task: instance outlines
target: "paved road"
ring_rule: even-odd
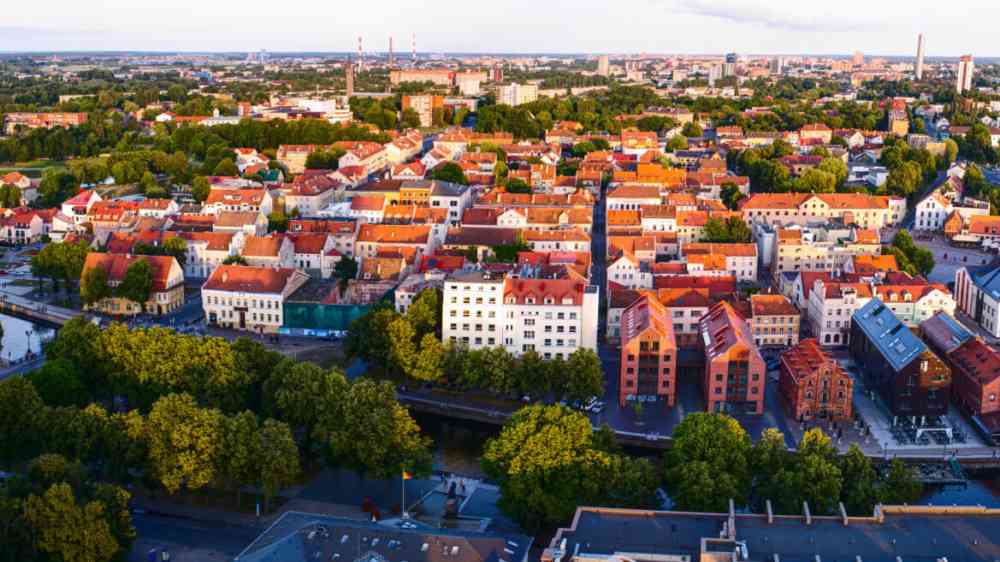
[[[128,559],[131,562],[147,562],[150,549],[165,550],[169,552],[171,560],[175,562],[192,562],[230,560],[238,554],[258,536],[262,529],[255,527],[142,513],[133,513],[133,523],[137,532],[137,538]]]

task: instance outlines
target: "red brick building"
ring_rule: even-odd
[[[816,419],[850,420],[852,415],[852,399],[853,379],[839,364],[822,350],[814,338],[804,340],[781,355],[779,388],[784,400],[785,407],[794,418],[802,421]]]
[[[708,313],[700,322],[702,342],[705,355],[704,388],[707,410],[711,412],[746,413],[761,414],[763,410],[766,368],[747,323],[728,302],[720,302],[711,308]]]
[[[677,350],[672,320],[666,308],[654,297],[648,294],[643,296],[623,311],[621,319],[621,339],[620,406],[637,396],[663,398],[669,408],[675,403]]]

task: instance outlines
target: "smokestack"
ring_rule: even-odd
[[[389,35],[389,43],[388,60],[388,64],[390,67],[394,65],[393,39],[392,35]]]
[[[923,41],[923,37],[922,33],[918,34],[918,38],[917,55],[915,69],[915,76],[916,80],[922,80],[923,70],[924,48]]]

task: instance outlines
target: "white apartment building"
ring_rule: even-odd
[[[976,322],[994,337],[1000,337],[1000,268],[984,267],[962,267],[956,271],[954,297],[958,308]]]
[[[863,283],[849,283],[827,282],[817,278],[810,292],[807,313],[813,336],[822,346],[845,346],[849,344],[852,318],[854,312],[869,302],[873,296],[871,286]]]
[[[615,283],[630,289],[653,289],[653,276],[648,262],[641,261],[629,254],[624,254],[607,267],[607,281],[610,283]]]
[[[454,273],[445,280],[443,295],[443,341],[463,344],[472,349],[496,346],[502,346],[516,356],[533,349],[545,359],[565,358],[581,347],[597,351],[598,289],[577,280],[504,277],[481,271]]]
[[[963,223],[968,223],[973,216],[990,216],[990,206],[988,202],[969,198],[962,198],[957,191],[958,187],[952,183],[962,184],[959,180],[950,180],[934,190],[923,199],[916,204],[915,211],[914,230],[941,231],[947,219],[956,211],[961,216]]]
[[[184,273],[186,278],[205,279],[230,256],[240,254],[246,237],[242,231],[236,232],[180,232],[176,234],[187,242],[186,259],[184,265]]]
[[[283,325],[283,304],[288,297],[309,280],[308,274],[289,268],[274,269],[263,267],[252,267],[232,265],[222,265],[216,269],[202,287],[202,301],[207,324],[227,328],[259,333],[276,333]]]
[[[775,277],[786,272],[811,271],[832,271],[845,268],[846,264],[858,255],[880,255],[881,247],[879,233],[871,230],[844,228],[806,227],[778,230],[774,239],[773,255],[769,261],[772,265],[772,271]]]
[[[740,203],[740,209],[747,224],[765,223],[771,225],[806,225],[826,220],[839,219],[846,225],[856,225],[866,229],[878,229],[898,223],[906,214],[906,200],[898,197],[878,196],[854,193],[809,194],[803,193],[756,193]]]
[[[916,327],[939,311],[943,311],[954,317],[956,303],[950,291],[944,285],[936,284],[919,284],[915,285],[873,285],[874,296],[878,298],[906,325],[910,327]]]
[[[536,101],[538,97],[538,86],[535,84],[524,84],[512,83],[514,84],[500,86],[497,90],[497,104],[504,105],[516,106]]]
[[[681,245],[682,260],[687,262],[689,271],[699,270],[706,271],[715,271],[719,275],[734,275],[738,281],[752,282],[757,280],[758,272],[758,263],[757,246],[752,243],[690,243]]]

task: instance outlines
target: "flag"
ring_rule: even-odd
[[[408,480],[412,479],[412,474],[404,470],[402,473],[402,479],[404,480]]]

